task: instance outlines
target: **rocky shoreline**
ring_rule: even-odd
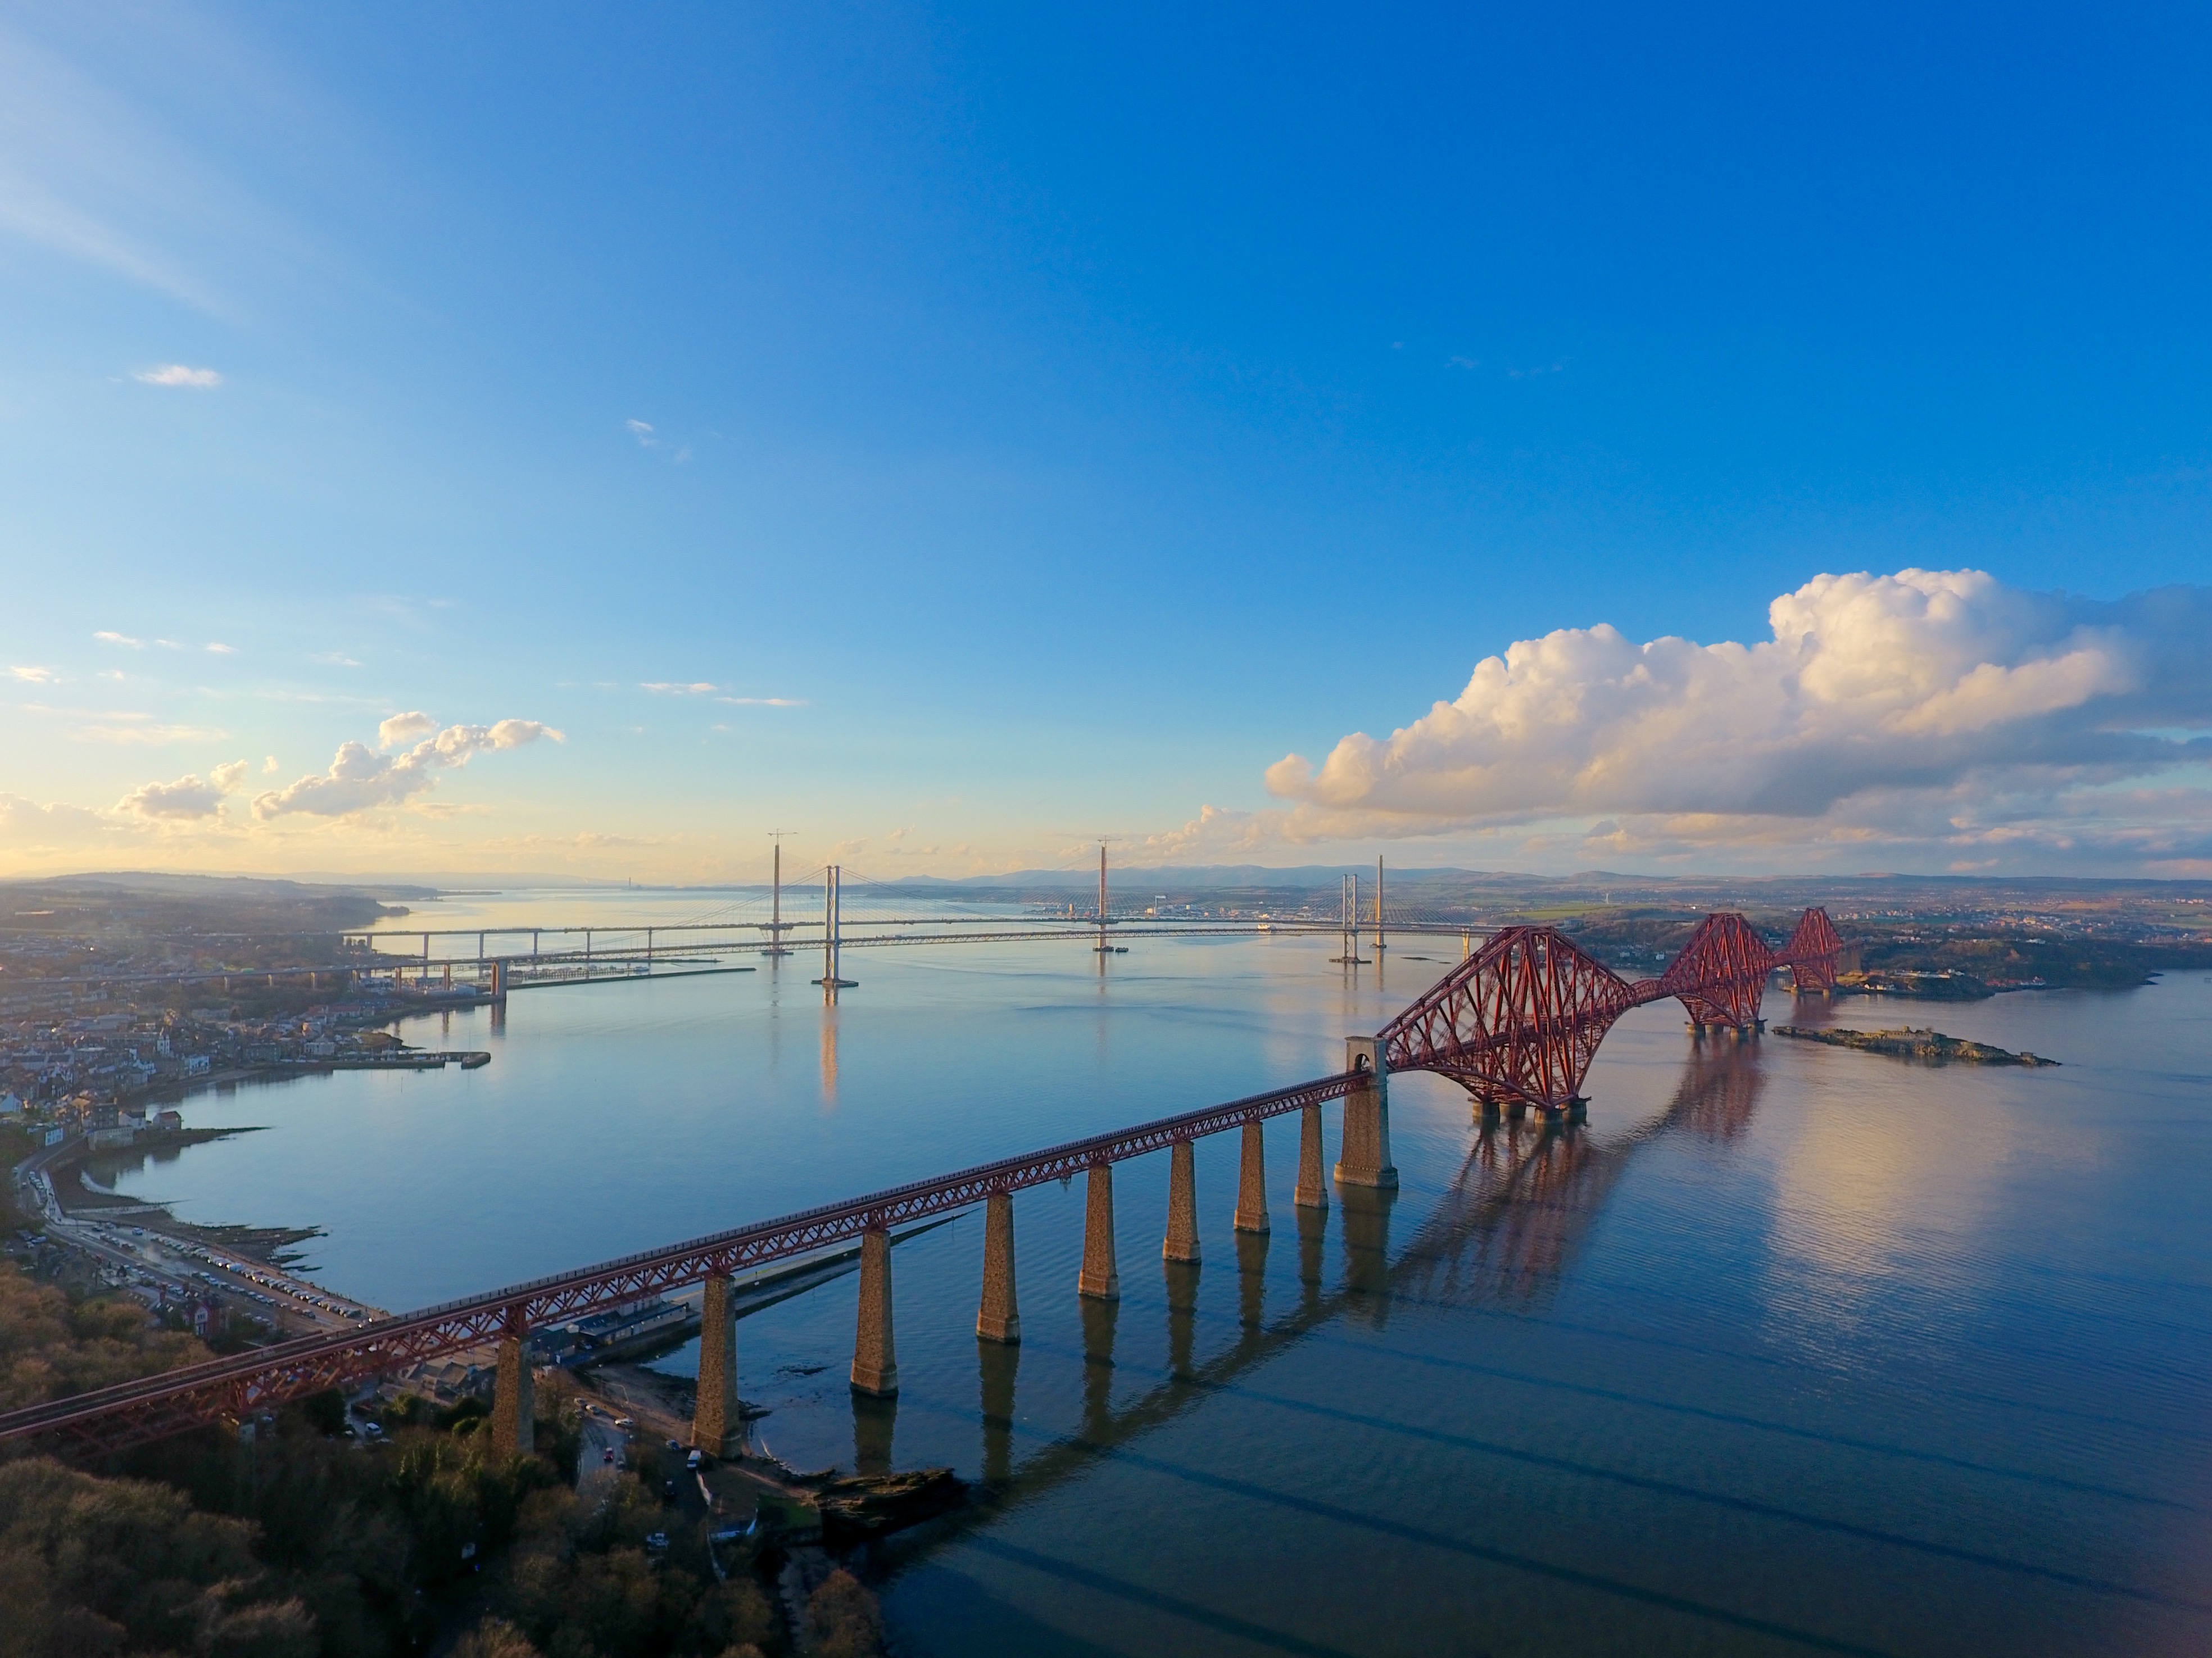
[[[1774,1028],[1776,1035],[1930,1062],[2015,1066],[2033,1068],[2055,1066],[2060,1062],[2025,1052],[2018,1053],[1928,1029],[1901,1029],[1870,1032],[1841,1028],[1809,1028],[1785,1025]]]

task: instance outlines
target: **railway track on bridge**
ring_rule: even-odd
[[[1115,1163],[1171,1149],[1169,1257],[1195,1260],[1197,1247],[1189,1148],[1194,1140],[1237,1127],[1244,1133],[1237,1228],[1267,1230],[1262,1121],[1294,1111],[1304,1114],[1297,1203],[1323,1205],[1321,1107],[1344,1100],[1340,1185],[1392,1187],[1386,1082],[1389,1071],[1428,1070],[1465,1085],[1485,1119],[1534,1107],[1552,1121],[1572,1121],[1583,1102],[1578,1090],[1603,1035],[1628,1010],[1671,995],[1683,1002],[1694,1031],[1753,1029],[1767,976],[1786,968],[1801,992],[1832,988],[1840,942],[1824,910],[1808,909],[1780,949],[1769,946],[1741,915],[1710,915],[1662,975],[1631,983],[1550,927],[1504,928],[1373,1037],[1349,1037],[1344,1072],[380,1321],[357,1331],[310,1337],[0,1415],[0,1442],[50,1436],[84,1450],[107,1451],[222,1420],[246,1421],[280,1404],[490,1340],[502,1357],[494,1429],[516,1450],[530,1448],[526,1336],[532,1327],[704,1281],[723,1328],[702,1333],[702,1413],[718,1412],[707,1441],[719,1450],[735,1420],[734,1348],[726,1297],[735,1272],[861,1240],[862,1279],[854,1382],[861,1391],[894,1392],[887,1236],[891,1227],[988,1203],[982,1335],[1018,1340],[1012,1280],[1012,1194],[1082,1172],[1090,1181],[1081,1294],[1116,1297],[1111,1175]],[[720,1406],[708,1400],[708,1343],[729,1343]]]

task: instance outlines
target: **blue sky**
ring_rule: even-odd
[[[1501,866],[2202,869],[2204,694],[2160,628],[2200,597],[2100,610],[2150,588],[2205,582],[2212,498],[2205,18],[2180,12],[1431,10],[659,7],[0,8],[0,866],[558,870],[694,880],[755,868],[773,826],[866,868],[957,872],[1055,861],[1109,834],[1132,855],[1328,862],[1369,853]],[[1907,584],[1821,612],[1812,649],[1849,655],[1875,611],[1894,661],[1864,731],[1826,703],[1759,737],[1800,772],[1847,743],[1869,780],[1838,796],[1608,788],[1621,741],[1665,761],[1683,703],[1563,737],[1465,702],[1478,661],[1561,629],[1611,624],[1626,641],[1770,641],[1770,606],[1826,572],[1986,571],[1971,592]],[[1573,706],[1645,662],[1571,652],[1507,676]],[[363,804],[257,807],[362,744]],[[1984,669],[2013,689],[1977,727],[1931,706]],[[522,722],[386,775],[422,733]],[[1899,761],[1934,723],[1967,737],[1935,774]],[[1529,744],[1584,755],[1576,776],[1531,781]],[[1458,698],[1471,724],[1424,748],[1424,716]]]

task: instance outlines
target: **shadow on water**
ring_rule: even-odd
[[[1083,1299],[1084,1406],[1080,1429],[1036,1450],[1006,1473],[1013,1439],[1015,1350],[980,1342],[985,1490],[972,1508],[891,1544],[883,1563],[895,1571],[920,1562],[1018,1506],[1044,1496],[1259,1369],[1340,1316],[1382,1329],[1394,1300],[1528,1306],[1555,1282],[1629,1162],[1641,1147],[1673,1131],[1738,1133],[1754,1111],[1761,1081],[1753,1050],[1729,1049],[1693,1055],[1666,1111],[1628,1134],[1598,1144],[1580,1129],[1515,1124],[1483,1130],[1449,1190],[1394,1260],[1389,1243],[1395,1191],[1341,1187],[1334,1194],[1342,1221],[1343,1283],[1334,1292],[1322,1292],[1327,1209],[1296,1207],[1300,1298],[1296,1309],[1270,1327],[1260,1316],[1268,1235],[1239,1234],[1240,1321],[1236,1343],[1201,1365],[1194,1362],[1198,1266],[1164,1261],[1169,1345],[1168,1377],[1117,1412],[1110,1405],[1119,1302]]]

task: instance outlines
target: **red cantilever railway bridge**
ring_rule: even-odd
[[[107,1452],[216,1422],[242,1420],[283,1403],[592,1311],[825,1248],[1207,1136],[1352,1095],[1379,1099],[1378,1076],[1358,1069],[377,1321],[357,1331],[305,1338],[0,1415],[0,1441],[47,1436],[81,1449]],[[1740,915],[1713,914],[1659,978],[1624,981],[1553,927],[1506,927],[1393,1021],[1373,1042],[1383,1071],[1427,1070],[1460,1081],[1485,1108],[1516,1102],[1555,1114],[1579,1101],[1579,1088],[1603,1034],[1628,1009],[1673,995],[1682,1000],[1695,1028],[1753,1029],[1768,974],[1787,966],[1800,993],[1832,988],[1840,942],[1824,910],[1808,909],[1782,950],[1771,950]]]
[[[1787,966],[1800,993],[1832,991],[1841,941],[1824,908],[1805,910],[1790,941],[1778,950],[1771,949],[1740,914],[1717,914],[1708,917],[1659,977],[1626,981],[1551,927],[1506,927],[1394,1020],[1380,1035],[1390,1071],[1426,1070],[1459,1080],[1483,1105],[1515,1104],[1553,1110],[1575,1101],[1599,1043],[1616,1020],[1632,1007],[1673,997],[1681,999],[1694,1029],[1756,1029],[1761,994],[1771,972]]]

